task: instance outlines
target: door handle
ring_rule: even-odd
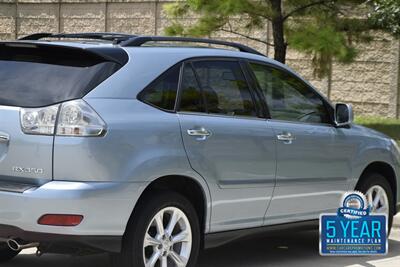
[[[294,135],[291,133],[284,132],[284,133],[277,135],[277,139],[280,141],[282,141],[286,144],[290,144],[296,139]]]
[[[0,143],[8,143],[10,139],[10,136],[8,134],[0,132]]]
[[[188,135],[198,137],[197,140],[204,140],[211,136],[211,132],[205,129],[206,128],[201,128],[199,129],[191,129],[187,130]]]

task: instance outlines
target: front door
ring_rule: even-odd
[[[275,147],[276,143],[274,133],[271,127],[267,125],[266,120],[260,117],[255,103],[256,99],[250,90],[248,86],[239,62],[232,60],[198,60],[185,64],[183,72],[180,94],[179,115],[184,143],[192,168],[202,175],[210,185],[213,200],[211,226],[211,231],[220,231],[260,226],[263,222],[264,215],[271,198],[275,182],[275,174],[276,164]]]
[[[267,122],[268,126],[274,129],[277,142],[277,182],[272,202],[267,212],[265,224],[271,224],[302,220],[317,219],[322,212],[333,212],[338,207],[341,196],[347,190],[351,176],[351,161],[355,150],[338,132],[332,122],[331,108],[317,92],[300,79],[287,71],[270,66],[253,63],[249,63],[252,69],[265,97],[272,119]]]

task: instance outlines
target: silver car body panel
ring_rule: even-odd
[[[231,230],[237,228],[262,226],[266,209],[271,199],[275,182],[276,159],[275,154],[275,138],[273,130],[266,125],[266,120],[242,117],[235,118],[220,116],[210,116],[202,114],[189,114],[181,113],[179,116],[184,144],[192,167],[203,176],[207,178],[207,182],[214,184],[211,188],[213,196],[211,230],[218,231]],[[203,139],[188,135],[187,130],[204,128],[212,134],[207,139]]]
[[[273,200],[266,214],[266,224],[273,224],[296,221],[300,215],[303,220],[315,219],[320,214],[324,212],[330,212],[338,208],[339,200],[348,187],[351,175],[351,162],[355,151],[354,146],[351,142],[347,143],[343,143],[338,136],[338,129],[330,125],[317,125],[269,120],[268,124],[275,130],[276,136],[285,132],[290,132],[296,139],[290,144],[280,141],[277,142],[277,169],[276,178],[277,180]]]
[[[70,235],[101,236],[106,235],[115,236],[119,236],[123,235],[128,220],[132,211],[132,208],[145,187],[145,183],[120,183],[110,182],[106,183],[96,182],[72,182],[52,181],[36,189],[32,189],[21,193],[0,192],[0,199],[1,206],[0,215],[0,224],[5,225],[11,225],[27,231],[40,233]],[[45,214],[80,214],[84,215],[84,219],[82,223],[75,227],[59,227],[39,225],[36,221]]]
[[[0,106],[0,135],[7,136],[7,140],[0,141],[0,180],[12,181],[22,183],[42,184],[52,180],[52,160],[53,136],[40,136],[26,135],[21,131],[20,120],[20,109],[16,107],[12,107]]]

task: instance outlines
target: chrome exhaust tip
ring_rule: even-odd
[[[13,239],[8,239],[7,242],[7,244],[11,250],[16,251],[20,251],[25,249],[38,247],[40,244],[37,242],[30,243],[24,244],[20,244],[17,240]]]

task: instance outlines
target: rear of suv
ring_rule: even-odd
[[[353,124],[351,107],[344,104],[333,105],[298,75],[285,66],[261,55],[256,51],[240,44],[201,39],[139,36],[105,33],[84,34],[36,34],[17,41],[0,42],[0,261],[10,260],[25,248],[37,247],[38,254],[51,253],[86,254],[109,251],[116,266],[194,266],[200,249],[217,246],[242,236],[267,230],[308,225],[314,227],[320,213],[335,211],[344,191],[357,189],[365,193],[374,211],[387,214],[391,221],[399,206],[398,176],[400,169],[400,153],[396,142],[381,134]],[[192,42],[230,46],[240,52],[206,47],[185,47],[182,43]]]

